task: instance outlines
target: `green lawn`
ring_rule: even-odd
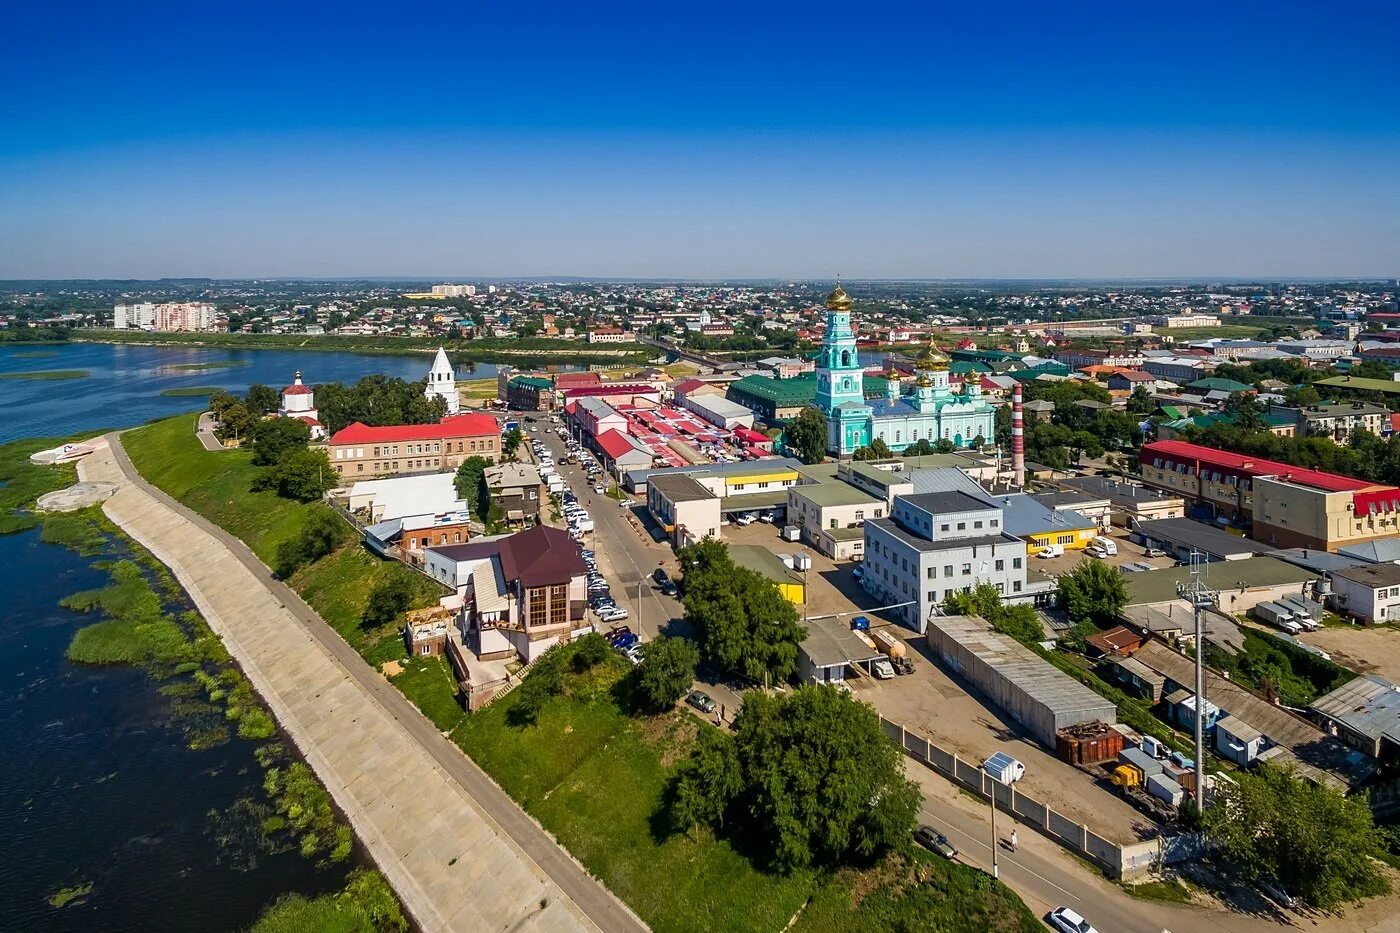
[[[404,671],[392,678],[392,682],[442,731],[449,732],[460,724],[466,715],[455,696],[456,686],[447,660],[440,657],[413,657],[403,662]]]
[[[265,563],[273,564],[278,544],[301,533],[308,505],[279,497],[272,491],[251,492],[251,483],[261,468],[252,464],[250,451],[234,450],[213,452],[205,450],[194,434],[195,414],[191,413],[152,423],[124,433],[121,441],[139,472],[150,482],[244,541]],[[374,630],[365,629],[360,622],[371,588],[389,574],[405,574],[415,590],[414,609],[434,603],[444,592],[436,583],[395,561],[381,560],[353,540],[325,557],[299,569],[290,581],[294,589],[365,658],[375,664],[406,656],[396,625]]]
[[[64,488],[76,482],[76,466],[72,463],[57,465],[35,465],[28,461],[30,454],[55,447],[66,441],[58,438],[37,438],[11,442],[0,446],[0,534],[11,533],[31,528],[42,520],[38,515],[18,513],[14,510],[29,508],[38,497],[48,492]]]
[[[206,451],[195,436],[196,413],[188,413],[125,432],[121,441],[138,471],[150,482],[243,540],[265,563],[273,564],[278,543],[300,532],[306,507],[270,491],[252,492],[250,486],[259,469],[251,463],[251,452],[244,450]]]
[[[570,676],[568,695],[549,700],[535,726],[517,727],[507,721],[515,693],[462,721],[452,738],[576,856],[657,931],[781,930],[801,911],[797,928],[812,931],[844,930],[937,929],[950,931],[1035,930],[1038,924],[1012,892],[973,869],[913,859],[925,866],[928,882],[915,882],[902,854],[869,871],[843,871],[832,877],[811,870],[786,876],[763,873],[728,843],[702,830],[693,835],[667,833],[659,818],[665,786],[676,765],[687,754],[700,728],[712,728],[682,710],[656,717],[631,718],[618,707],[609,688],[626,667],[616,658],[585,677]],[[855,891],[870,891],[857,905]]]

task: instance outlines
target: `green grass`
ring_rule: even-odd
[[[43,542],[68,547],[83,556],[96,556],[106,547],[107,538],[93,518],[100,513],[100,506],[95,506],[73,513],[55,513],[46,515],[43,521],[41,536]]]
[[[30,454],[58,446],[67,440],[58,438],[35,438],[0,445],[0,534],[12,533],[32,528],[42,520],[40,516],[29,514],[16,514],[16,510],[31,508],[38,497],[46,493],[67,487],[77,481],[75,464],[38,465],[28,462]]]
[[[452,737],[576,857],[657,931],[781,930],[802,910],[798,928],[811,931],[841,929],[1033,930],[1036,922],[1012,892],[970,868],[929,864],[925,883],[896,877],[908,856],[897,854],[870,871],[848,870],[829,877],[813,870],[778,876],[761,871],[727,842],[703,830],[690,834],[670,834],[654,827],[668,780],[692,746],[699,729],[710,727],[682,710],[649,718],[630,718],[617,704],[610,689],[627,665],[615,657],[585,676],[570,675],[566,694],[547,701],[536,725],[519,729],[508,722],[517,692],[464,720]],[[854,891],[879,889],[856,904]]]
[[[60,909],[71,904],[81,904],[91,893],[94,887],[93,883],[89,881],[60,889],[47,899],[50,906]]]
[[[121,441],[137,470],[153,484],[243,540],[267,564],[275,563],[275,551],[279,543],[300,533],[305,514],[305,507],[268,491],[254,492],[249,488],[260,469],[251,463],[251,452],[243,450],[205,451],[195,435],[195,412],[156,422],[124,433]]]
[[[459,725],[466,715],[455,697],[456,687],[448,662],[441,657],[415,657],[405,661],[403,672],[393,677],[392,682],[442,731],[451,731]]]
[[[156,422],[124,433],[121,441],[139,472],[153,484],[245,542],[266,564],[273,565],[279,544],[301,533],[309,506],[280,497],[269,491],[251,492],[251,484],[262,468],[253,465],[248,450],[206,451],[193,433],[197,415],[191,413]],[[380,661],[403,656],[401,651],[383,656],[385,643],[397,637],[397,627],[365,630],[360,621],[372,587],[388,574],[406,575],[415,591],[414,608],[433,604],[445,591],[430,579],[395,561],[380,560],[355,541],[298,570],[289,583],[324,619],[367,659],[378,654]]]
[[[1173,879],[1164,879],[1134,884],[1124,884],[1123,888],[1131,895],[1143,900],[1167,903],[1181,904],[1190,903],[1192,899],[1192,892],[1183,882]]]
[[[175,619],[164,612],[161,599],[139,566],[131,560],[121,560],[110,567],[108,585],[103,588],[76,593],[62,600],[63,607],[80,612],[100,612],[106,618],[77,631],[67,650],[67,658],[73,662],[96,665],[173,665],[199,660],[197,650]]]
[[[0,379],[13,380],[46,381],[82,379],[89,376],[91,372],[84,370],[53,370],[49,371],[37,371],[0,373]]]
[[[211,395],[216,392],[220,391],[219,387],[212,387],[203,386],[199,387],[189,387],[171,388],[163,390],[160,394],[165,397],[202,397]]]

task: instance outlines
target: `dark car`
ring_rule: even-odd
[[[629,632],[612,640],[612,646],[619,650],[624,651],[638,644],[640,640],[638,636]]]
[[[664,568],[658,567],[653,573],[653,580],[659,585],[664,585],[669,581],[669,577]]]
[[[929,825],[921,825],[914,833],[915,840],[922,846],[930,851],[949,859],[954,859],[958,855],[955,847],[949,842],[945,836]]]
[[[707,714],[712,714],[717,710],[717,706],[713,700],[705,693],[698,691],[692,691],[686,698],[687,704],[700,711]]]
[[[631,634],[630,628],[625,625],[608,633],[606,637],[610,643],[616,643],[616,640]]]
[[[676,585],[673,581],[668,580],[660,584],[659,588],[660,592],[664,595],[673,597],[677,595],[678,589]]]

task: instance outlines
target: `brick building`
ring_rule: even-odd
[[[450,416],[435,424],[381,426],[375,427],[356,422],[336,433],[328,440],[328,455],[336,472],[343,477],[356,478],[454,470],[465,460],[473,456],[483,457],[494,462],[500,455],[501,428],[494,416],[470,413]]]

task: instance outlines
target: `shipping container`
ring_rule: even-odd
[[[1175,781],[1163,774],[1158,774],[1148,778],[1146,782],[1146,789],[1152,796],[1162,800],[1173,807],[1179,807],[1184,797],[1183,788]]]
[[[1124,747],[1124,737],[1122,733],[1105,724],[1096,721],[1070,727],[1057,733],[1056,752],[1058,757],[1071,764],[1089,766],[1115,760]]]
[[[1143,783],[1146,778],[1163,773],[1163,766],[1161,762],[1147,755],[1139,749],[1131,748],[1124,748],[1119,755],[1119,759],[1122,764],[1136,769],[1140,775],[1138,783]]]

